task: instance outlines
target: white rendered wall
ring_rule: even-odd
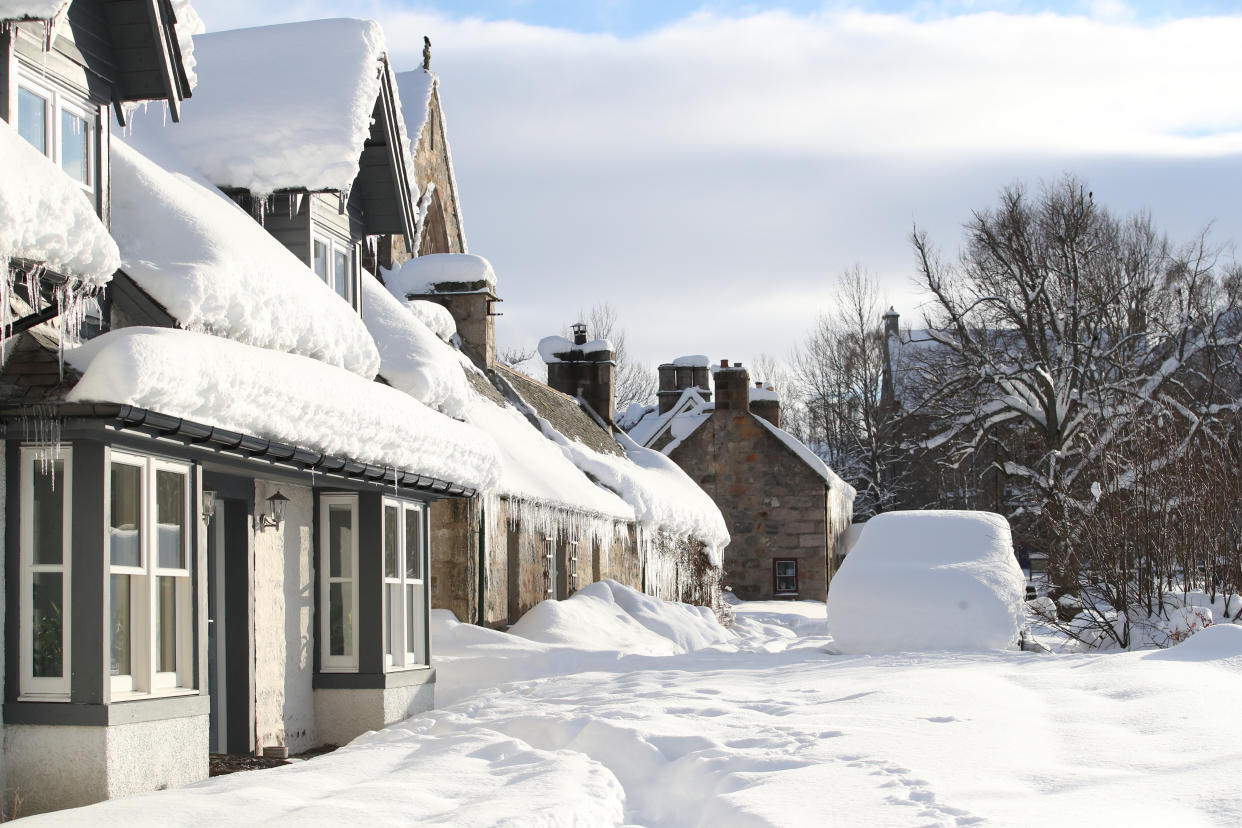
[[[304,751],[324,740],[315,731],[315,700],[312,686],[314,637],[312,627],[314,601],[313,554],[313,496],[310,488],[256,480],[255,510],[267,511],[267,499],[278,490],[289,498],[282,527],[256,531],[254,545],[255,707],[257,747],[285,744],[292,753]]]
[[[199,715],[168,720],[111,726],[7,725],[5,729],[6,772],[14,795],[20,799],[19,814],[25,815],[89,804],[106,799],[185,785],[208,777],[208,715]]]
[[[366,732],[381,729],[387,725],[402,721],[418,713],[431,709],[434,702],[434,683],[386,689],[320,689],[315,692],[317,731],[323,744],[344,745]]]

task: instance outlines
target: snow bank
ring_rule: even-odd
[[[478,489],[494,487],[499,472],[496,444],[478,429],[443,416],[403,392],[305,357],[261,349],[203,334],[170,329],[136,327],[112,331],[64,354],[67,362],[85,374],[66,398],[70,401],[130,404],[168,415],[291,444],[363,462],[395,467]]]
[[[597,453],[580,442],[570,440],[558,432],[545,420],[541,420],[544,433],[555,441],[576,466],[614,491],[633,507],[639,523],[648,527],[663,529],[673,534],[693,537],[706,544],[708,557],[714,565],[720,566],[722,549],[729,543],[728,531],[719,509],[707,494],[686,475],[684,471],[663,454],[640,446],[622,432],[616,436],[627,456],[621,457]]]
[[[404,299],[411,295],[422,295],[436,293],[436,285],[448,283],[442,292],[466,292],[495,288],[497,279],[491,265],[486,258],[471,254],[446,253],[419,256],[403,264],[398,268],[381,270],[381,275],[386,286],[397,298]]]
[[[872,653],[927,650],[1012,648],[1024,619],[1024,579],[1014,556],[1008,523],[1002,516],[984,512],[958,511],[912,511],[881,514],[868,520],[859,540],[830,583],[827,607],[828,628],[839,651],[847,653]]]
[[[1242,672],[1242,626],[1230,623],[1220,623],[1211,625],[1196,632],[1174,647],[1145,654],[1144,658],[1151,660],[1193,662],[1220,662]]]
[[[79,185],[29,144],[5,121],[0,126],[0,222],[0,263],[7,265],[7,259],[19,258],[41,263],[54,272],[96,286],[106,285],[121,263],[117,246],[92,208],[91,202]]]
[[[602,352],[610,352],[615,350],[612,341],[605,339],[596,339],[578,345],[563,336],[555,335],[542,338],[538,345],[538,351],[544,362],[550,364],[562,362],[560,356],[575,351],[584,354]]]
[[[169,138],[207,179],[218,186],[244,188],[258,195],[290,189],[349,191],[358,173],[360,158],[380,88],[380,61],[386,49],[382,28],[372,20],[334,19],[282,24],[199,35],[194,41],[198,73],[203,79],[183,106],[181,123],[168,130]],[[136,112],[134,132],[161,127],[162,111]]]
[[[309,268],[244,211],[190,167],[182,157],[160,142],[174,130],[138,138],[149,157],[115,136],[112,143],[112,229],[122,252],[124,271],[187,329],[206,332],[258,347],[301,354],[373,379],[381,364],[375,345],[358,314]]]

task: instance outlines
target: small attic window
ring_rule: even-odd
[[[16,127],[19,134],[36,149],[55,163],[71,178],[79,183],[94,203],[96,171],[95,164],[99,140],[96,127],[98,108],[90,105],[84,97],[43,79],[35,79],[20,68],[17,79]]]

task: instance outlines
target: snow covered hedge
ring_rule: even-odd
[[[912,511],[885,513],[871,518],[830,584],[827,606],[828,628],[840,653],[873,653],[906,651],[1010,648],[1015,646],[1025,615],[1025,580],[1014,556],[1009,524],[1000,514],[973,511]]]

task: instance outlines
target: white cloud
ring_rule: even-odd
[[[1119,2],[1084,2],[1078,16],[974,14],[925,20],[841,10],[806,16],[771,11],[737,19],[701,14],[634,38],[390,10],[380,3],[309,2],[282,9],[211,0],[197,4],[214,28],[337,14],[374,17],[384,23],[397,68],[412,68],[421,60],[422,34],[431,35],[473,250],[489,257],[497,269],[504,298],[501,341],[520,341],[558,330],[578,309],[609,298],[620,310],[634,351],[651,362],[688,352],[739,358],[761,351],[783,355],[831,298],[831,278],[857,261],[879,273],[898,308],[909,317],[919,302],[907,282],[912,263],[906,240],[916,219],[950,252],[969,209],[987,205],[1001,186],[1015,179],[1055,178],[1067,169],[1089,179],[1098,199],[1119,211],[1149,206],[1158,220],[1182,236],[1218,217],[1217,239],[1235,238],[1242,231],[1233,196],[1242,186],[1242,99],[1233,89],[1242,73],[1242,16],[1135,25]]]

